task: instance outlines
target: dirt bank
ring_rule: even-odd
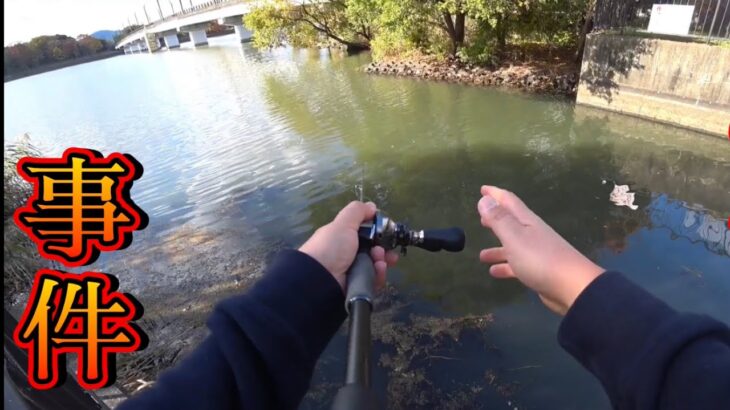
[[[126,291],[135,296],[145,308],[144,316],[138,323],[147,334],[150,341],[148,347],[140,352],[117,356],[117,385],[129,394],[134,394],[156,380],[161,372],[178,362],[203,340],[207,333],[206,321],[215,305],[223,299],[244,292],[261,276],[268,260],[283,245],[254,240],[243,242],[237,232],[232,230],[210,230],[187,226],[181,226],[161,236],[144,237],[143,231],[135,240],[140,244],[138,252],[127,255],[111,268]],[[144,245],[149,240],[151,246]]]

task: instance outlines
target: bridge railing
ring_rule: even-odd
[[[161,19],[151,22],[150,25],[153,25],[158,23],[167,21],[184,16],[195,14],[200,12],[212,10],[235,3],[241,3],[246,0],[211,0],[206,2],[194,5],[191,7],[184,8],[181,10],[165,16]]]
[[[687,37],[694,37],[719,40],[730,40],[730,0],[597,0],[594,20],[596,29],[622,29],[626,28],[644,30],[648,28],[653,6],[657,4],[694,6],[691,23]]]
[[[146,29],[154,26],[158,24],[177,19],[178,18],[216,9],[232,4],[248,2],[245,0],[210,0],[205,2],[193,5],[192,7],[182,8],[182,10],[166,15],[163,14],[162,18],[152,21],[148,24],[143,25],[142,28],[129,34],[119,41],[120,44],[125,42],[129,37],[138,37]]]

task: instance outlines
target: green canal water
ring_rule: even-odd
[[[93,266],[118,276],[123,290],[135,293],[145,306],[161,304],[151,289],[163,289],[172,296],[160,321],[175,322],[180,333],[204,334],[200,324],[184,330],[191,309],[204,316],[220,295],[234,292],[256,273],[241,274],[282,246],[296,246],[359,193],[396,219],[421,227],[462,226],[467,233],[467,247],[461,254],[430,254],[414,248],[389,275],[390,287],[380,302],[375,325],[375,384],[378,394],[393,408],[593,409],[610,408],[599,383],[556,344],[559,318],[546,310],[535,295],[515,282],[493,280],[478,260],[479,249],[497,244],[495,237],[480,226],[476,211],[480,185],[488,183],[512,190],[570,242],[607,269],[619,270],[678,309],[706,313],[730,324],[730,233],[725,223],[730,215],[730,142],[721,139],[582,107],[564,99],[408,79],[369,76],[358,70],[369,61],[366,55],[345,58],[318,51],[277,50],[262,53],[222,36],[205,49],[122,56],[5,83],[5,143],[26,132],[43,152],[55,156],[71,145],[133,154],[145,167],[144,176],[133,185],[132,198],[149,214],[150,223],[128,249],[105,257]],[[326,408],[344,374],[344,335],[340,332],[323,355],[302,408]],[[636,194],[637,211],[608,201],[614,184],[628,184]],[[160,325],[149,332],[152,342],[179,338]]]

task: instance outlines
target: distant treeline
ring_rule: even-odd
[[[18,78],[28,75],[76,64],[91,61],[114,54],[114,44],[129,34],[143,27],[138,25],[131,25],[120,30],[114,38],[113,42],[101,40],[87,35],[80,35],[76,39],[62,34],[38,36],[28,42],[18,43],[4,47],[4,76],[6,80]],[[207,32],[211,36],[228,34],[233,31],[232,27],[221,25],[215,22],[210,22]],[[181,32],[177,36],[181,42],[189,41],[189,34]]]
[[[30,42],[18,43],[4,48],[4,72],[5,76],[23,73],[31,69],[42,66],[94,55],[105,51],[114,50],[114,44],[86,35],[82,35],[75,38],[64,35],[46,35],[33,38]]]

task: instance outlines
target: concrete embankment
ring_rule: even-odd
[[[699,42],[652,38],[635,35],[622,35],[606,33],[599,33],[588,36],[577,94],[577,103],[667,123],[727,138],[730,121],[730,48]]]

